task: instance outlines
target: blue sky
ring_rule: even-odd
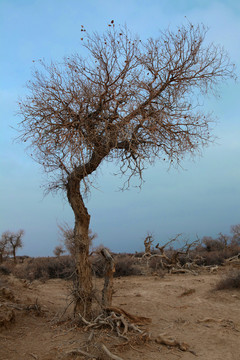
[[[46,179],[41,168],[28,157],[22,144],[13,143],[16,132],[12,129],[20,120],[16,115],[18,97],[25,95],[24,84],[30,79],[34,60],[42,58],[46,60],[61,60],[62,56],[81,51],[81,24],[89,31],[102,31],[113,18],[116,23],[122,24],[126,23],[131,30],[139,34],[142,38],[158,36],[159,31],[169,27],[173,28],[185,22],[186,18],[193,23],[203,23],[209,27],[208,40],[223,45],[236,65],[238,74],[240,67],[240,4],[238,0],[224,0],[220,1],[202,0],[110,0],[0,0],[0,32],[1,36],[0,59],[0,122],[1,126],[0,137],[0,234],[6,230],[16,231],[21,228],[25,229],[24,246],[20,253],[34,256],[49,256],[59,241],[58,224],[65,222],[73,225],[73,213],[63,195],[43,197],[42,185]],[[134,188],[124,192],[117,191],[122,182],[119,178],[112,175],[117,170],[111,165],[104,165],[98,172],[96,187],[91,191],[87,203],[91,219],[91,229],[98,234],[95,245],[102,243],[114,251],[134,251],[143,249],[143,239],[147,232],[152,232],[157,242],[163,242],[178,233],[183,233],[186,239],[195,239],[196,234],[200,237],[207,235],[215,237],[220,232],[228,234],[231,225],[240,223],[240,117],[239,112],[240,86],[239,81],[226,83],[220,89],[221,99],[211,97],[206,100],[205,107],[206,111],[213,111],[218,121],[213,133],[219,138],[215,144],[203,150],[202,157],[196,157],[193,161],[187,158],[182,164],[182,169],[170,169],[160,161],[145,171],[144,177],[146,181],[141,191]]]

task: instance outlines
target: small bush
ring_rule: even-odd
[[[191,259],[195,260],[198,266],[208,266],[221,265],[224,263],[225,259],[229,258],[238,254],[240,249],[235,247],[230,247],[228,248],[223,250],[217,251],[217,250],[209,252],[205,250],[200,252],[199,251],[195,251],[191,253]]]
[[[141,275],[141,271],[139,266],[135,264],[136,260],[125,253],[122,253],[114,256],[115,266],[115,271],[114,276],[117,277],[124,276],[137,275]],[[96,255],[92,257],[91,261],[93,274],[96,276],[101,278],[104,277],[105,271],[105,264],[106,266],[105,260],[101,254],[96,254]]]
[[[163,269],[162,262],[163,260],[159,257],[155,256],[157,257],[152,257],[149,262],[149,266],[152,270],[156,272],[157,271]]]
[[[219,281],[216,287],[217,290],[232,289],[240,289],[240,270],[229,273],[224,279],[223,279]]]
[[[225,245],[218,239],[214,239],[210,237],[204,237],[202,241],[202,242],[205,246],[205,247],[208,252],[216,251],[220,251],[225,249]]]
[[[115,260],[115,272],[114,276],[117,277],[123,276],[138,275],[142,275],[141,270],[139,266],[135,264],[135,262],[133,258],[127,255],[126,256],[118,258],[118,256]]]
[[[209,266],[214,265],[223,265],[224,261],[226,257],[225,253],[222,251],[214,251],[210,252],[206,252],[204,257],[204,261],[203,265]]]
[[[6,275],[10,275],[11,271],[9,268],[3,265],[1,265],[0,268],[0,274]]]

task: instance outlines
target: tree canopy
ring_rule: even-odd
[[[116,27],[113,22],[104,34],[86,35],[83,45],[87,51],[87,59],[78,54],[63,58],[63,62],[53,62],[47,64],[40,60],[40,66],[33,74],[33,79],[28,82],[29,95],[19,103],[19,111],[23,118],[20,127],[22,141],[29,141],[32,156],[41,164],[48,173],[54,174],[54,179],[49,189],[58,189],[66,185],[69,175],[73,174],[87,183],[87,179],[97,168],[103,160],[110,161],[116,159],[119,163],[121,172],[128,175],[128,179],[135,175],[142,177],[142,171],[146,163],[152,163],[157,158],[172,162],[179,163],[186,153],[195,153],[211,140],[210,124],[212,119],[210,115],[200,111],[199,102],[203,95],[215,90],[218,83],[234,76],[234,67],[223,49],[213,44],[205,45],[206,30],[203,25],[194,26],[190,23],[180,27],[174,32],[169,30],[160,33],[160,37],[156,39],[150,38],[144,41],[131,34],[127,27]]]

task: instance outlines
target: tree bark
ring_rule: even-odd
[[[69,178],[67,186],[67,194],[69,202],[73,210],[75,218],[74,236],[75,246],[75,257],[77,277],[76,276],[75,297],[75,314],[80,313],[84,318],[89,319],[91,316],[92,294],[92,280],[91,267],[89,259],[89,248],[90,244],[89,237],[89,231],[90,215],[89,215],[80,192],[80,179],[72,174]]]
[[[113,285],[113,277],[115,270],[115,264],[113,259],[111,255],[107,250],[108,249],[102,248],[101,253],[104,258],[106,262],[105,267],[104,282],[104,286],[102,292],[102,303],[103,307],[109,307],[112,305]]]

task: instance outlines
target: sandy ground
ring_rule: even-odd
[[[0,360],[24,360],[37,359],[41,360],[70,359],[88,359],[84,356],[68,354],[71,350],[78,348],[86,350],[93,355],[97,351],[93,344],[101,341],[115,354],[126,360],[130,359],[153,360],[157,359],[170,360],[181,359],[185,360],[197,358],[207,360],[240,360],[240,290],[228,290],[214,291],[215,285],[223,274],[222,270],[216,274],[207,273],[196,276],[187,274],[167,275],[163,278],[156,276],[138,276],[115,279],[113,305],[118,306],[133,314],[150,317],[153,322],[146,327],[153,337],[162,334],[188,344],[190,351],[182,351],[176,347],[169,347],[150,341],[145,343],[138,341],[129,345],[122,345],[125,341],[114,336],[110,331],[102,330],[95,330],[91,343],[83,348],[89,334],[82,329],[76,328],[70,317],[72,311],[71,306],[60,319],[62,313],[69,301],[69,293],[71,289],[71,283],[63,280],[50,280],[46,282],[35,281],[30,284],[10,276],[0,276],[0,287],[10,291],[0,293],[0,310],[9,311],[9,315],[13,320],[0,327]],[[96,286],[100,286],[101,280],[96,280]],[[108,359],[108,357],[99,355],[99,359]],[[26,310],[20,310],[24,305]]]

